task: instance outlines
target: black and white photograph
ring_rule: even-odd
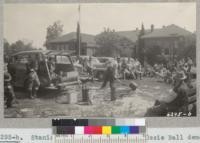
[[[195,3],[161,3],[158,2],[154,3],[63,3],[39,4],[29,3],[25,4],[21,3],[17,4],[8,3],[4,5],[3,31],[4,79],[4,118],[53,118],[57,117],[78,118],[90,118],[94,117],[113,118],[154,117],[189,117],[196,116],[197,105],[196,74],[196,7]]]

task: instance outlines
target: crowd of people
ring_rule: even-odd
[[[100,89],[102,89],[109,83],[111,91],[111,100],[116,100],[115,89],[116,91],[115,82],[117,80],[134,80],[138,79],[141,80],[145,77],[162,79],[165,83],[171,84],[174,90],[178,94],[177,90],[183,82],[187,84],[188,88],[191,84],[191,80],[195,78],[196,75],[195,70],[196,65],[195,64],[190,57],[185,58],[180,60],[174,60],[173,62],[161,63],[156,63],[152,66],[146,63],[142,65],[137,58],[115,57],[117,58],[110,58],[105,62],[103,67],[105,68],[103,81],[101,85]],[[40,82],[38,76],[38,70],[40,65],[37,60],[31,60],[31,57],[27,65],[27,88],[30,98],[34,98],[37,97],[37,92],[40,86]],[[6,104],[8,108],[12,106],[12,102],[15,97],[11,81],[13,79],[8,71],[7,64],[4,71],[4,86],[6,98]],[[75,61],[79,63],[83,66],[83,71],[87,73],[90,77],[94,78],[94,74],[93,70],[94,68],[94,64],[93,57],[88,57],[90,58],[85,58]],[[55,64],[53,59],[49,58],[46,62],[49,70],[49,74],[53,75],[55,68]],[[180,98],[177,102],[181,102]]]
[[[123,59],[117,58],[117,65],[118,77],[124,79],[142,79],[142,67],[141,63],[136,59],[138,58],[132,59],[134,58],[121,58]]]
[[[195,116],[196,114],[196,66],[194,62],[192,61],[190,57],[188,57],[178,61],[178,60],[174,61],[173,64],[168,63],[170,64],[165,65],[161,64],[155,64],[153,68],[154,68],[154,74],[156,77],[164,79],[164,81],[172,85],[172,89],[169,94],[168,96],[161,98],[163,99],[157,100],[155,101],[155,105],[151,108],[148,109],[146,115],[144,116],[166,116],[171,113],[173,113],[172,117],[173,115],[174,117],[174,113],[180,114],[181,113],[187,115]]]
[[[123,58],[117,57],[119,58],[114,58],[110,59],[105,63],[105,67],[106,69],[104,73],[104,77],[101,88],[104,88],[108,82],[110,83],[111,95],[111,100],[115,100],[115,80],[118,79],[134,79],[132,80],[140,79],[141,81],[142,77],[156,78],[160,79],[164,82],[171,85],[173,89],[175,89],[179,88],[181,84],[186,84],[188,87],[192,85],[191,84],[192,80],[196,79],[196,66],[195,64],[190,57],[185,58],[178,60],[171,61],[164,63],[156,63],[152,66],[148,64],[147,63],[143,65],[135,58],[136,59],[130,58]],[[93,72],[92,71],[93,65],[92,67],[91,57],[85,65],[87,70],[90,76]]]
[[[183,74],[185,78],[187,75],[189,79],[190,77],[190,72],[195,70],[195,65],[190,57],[184,58],[180,60],[175,60],[172,62],[168,62],[164,64],[162,63],[156,63],[152,66],[146,63],[143,66],[137,58],[136,58],[116,57],[118,58],[111,58],[104,63],[104,65],[105,69],[111,62],[114,66],[115,70],[115,77],[121,79],[142,79],[142,77],[153,77],[163,79],[163,81],[170,84],[174,84],[176,77],[177,74]],[[83,67],[84,71],[88,73],[89,75],[93,76],[94,63],[92,60],[93,57],[89,57],[89,59],[85,58],[79,61],[79,62]]]
[[[82,73],[83,72],[84,72],[88,74],[90,79],[93,81],[94,78],[96,78],[94,74],[95,73],[94,70],[96,70],[99,66],[101,70],[104,69],[103,72],[103,81],[101,86],[100,89],[102,89],[107,85],[108,81],[110,86],[111,92],[111,100],[115,100],[116,99],[115,92],[115,81],[121,79],[142,79],[142,66],[140,62],[135,58],[136,59],[131,58],[119,57],[114,58],[110,57],[104,57],[105,59],[103,63],[100,63],[100,62],[97,57],[94,57],[91,56],[87,57],[80,57],[75,59],[74,63],[79,64],[83,67]]]
[[[115,70],[115,77],[119,78],[128,79],[133,79],[142,78],[142,67],[141,63],[136,59],[138,58],[132,59],[134,58],[116,57],[118,58],[109,58],[102,64],[105,69],[111,62],[114,66]],[[93,71],[96,67],[93,65],[100,63],[96,57],[89,56],[91,57],[87,58],[81,58],[75,62],[77,63],[77,62],[83,66],[83,71],[88,73],[88,75],[93,76],[94,72]]]
[[[147,71],[148,75],[163,79],[163,81],[169,84],[175,85],[176,81],[178,77],[176,76],[181,75],[183,76],[183,78],[190,80],[191,76],[194,75],[196,67],[196,65],[195,65],[190,57],[188,57],[180,60],[176,60],[173,62],[169,62],[166,64],[154,64],[153,68]]]

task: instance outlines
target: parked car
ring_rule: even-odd
[[[102,80],[104,76],[104,71],[106,70],[105,65],[106,64],[99,61],[98,57],[91,56],[91,60],[93,61],[91,61],[93,66],[93,71],[94,77],[98,79],[98,80]],[[85,59],[89,61],[90,57],[90,56],[87,56],[83,55],[85,56],[80,56],[80,60],[84,61]]]
[[[95,69],[94,72],[95,70],[95,75],[99,80],[103,80],[104,76],[104,73],[106,69],[106,63],[111,60],[114,60],[114,58],[110,57],[95,57],[98,59],[99,63],[95,65]]]
[[[115,58],[109,57],[97,57],[97,58],[101,63],[105,63],[109,61],[109,60],[113,60]]]
[[[84,59],[89,60],[91,56],[92,59],[92,64],[95,65],[97,64],[97,66],[100,62],[97,58],[93,56],[81,55],[80,58],[82,61],[86,60]]]
[[[27,64],[29,63],[30,59],[34,60],[39,63],[38,64],[38,68],[37,72],[40,82],[41,83],[40,88],[53,88],[57,89],[65,87],[70,85],[74,85],[79,83],[79,78],[78,73],[79,72],[75,71],[73,63],[69,54],[65,52],[58,51],[42,50],[32,50],[30,51],[25,51],[14,54],[11,56],[8,67],[11,74],[13,78],[13,83],[15,87],[24,87],[26,86],[26,82],[28,71]],[[50,57],[53,61],[55,65],[55,69],[52,74],[48,65],[48,64]]]
[[[71,56],[71,57],[75,70],[80,74],[84,73],[83,72],[83,66],[84,65],[80,64],[80,62],[77,56]]]
[[[128,57],[121,57],[120,60],[122,63],[124,59],[127,63],[129,59],[131,63],[132,62],[136,61],[132,58]]]

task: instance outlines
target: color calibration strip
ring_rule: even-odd
[[[146,127],[144,126],[56,126],[58,127],[54,127],[53,133],[56,134],[67,134],[84,135],[104,135],[121,134],[142,134],[146,133]]]
[[[141,118],[131,119],[123,119],[125,118],[121,119],[120,118],[118,119],[53,119],[52,122],[52,126],[145,126],[145,119],[143,118],[139,119]]]
[[[144,134],[146,131],[145,123],[145,119],[122,119],[118,118],[120,119],[54,119],[52,120],[53,132],[55,134],[79,134],[83,135],[84,134],[99,134],[99,135],[103,134],[107,135],[114,134]]]

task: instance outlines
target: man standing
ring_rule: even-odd
[[[128,68],[128,67],[127,63],[125,58],[124,58],[121,65],[123,77],[124,81],[129,73]]]
[[[109,60],[107,64],[106,63],[107,67],[104,75],[104,80],[102,85],[101,88],[101,89],[105,87],[107,84],[107,82],[110,82],[111,96],[111,101],[112,101],[116,100],[115,93],[115,89],[114,82],[116,78],[117,70],[117,62],[114,60]]]
[[[89,58],[89,62],[88,60],[86,67],[87,65],[87,72],[92,80],[93,80],[94,76],[93,69],[93,63],[91,55]]]
[[[13,106],[12,105],[13,100],[15,97],[14,91],[11,83],[12,78],[10,74],[7,69],[7,65],[4,65],[4,93],[6,101],[6,105],[8,109],[9,108]]]
[[[51,77],[54,76],[55,68],[55,63],[53,58],[51,56],[48,60],[47,64],[49,69],[50,75]]]
[[[188,72],[190,72],[192,66],[194,65],[192,60],[189,56],[187,59],[187,62],[189,67]]]
[[[33,68],[31,68],[29,73],[28,74],[27,83],[29,95],[30,98],[32,99],[37,97],[37,92],[39,88],[40,84],[40,82],[38,76],[36,72]]]
[[[135,60],[135,67],[136,67],[136,80],[138,78],[139,75],[140,80],[142,79],[142,66],[141,63],[137,59]],[[158,67],[156,66],[156,67]],[[157,65],[157,64],[156,64]]]
[[[120,77],[121,77],[121,72],[122,68],[121,70],[121,64],[120,57],[117,57],[117,76]]]

